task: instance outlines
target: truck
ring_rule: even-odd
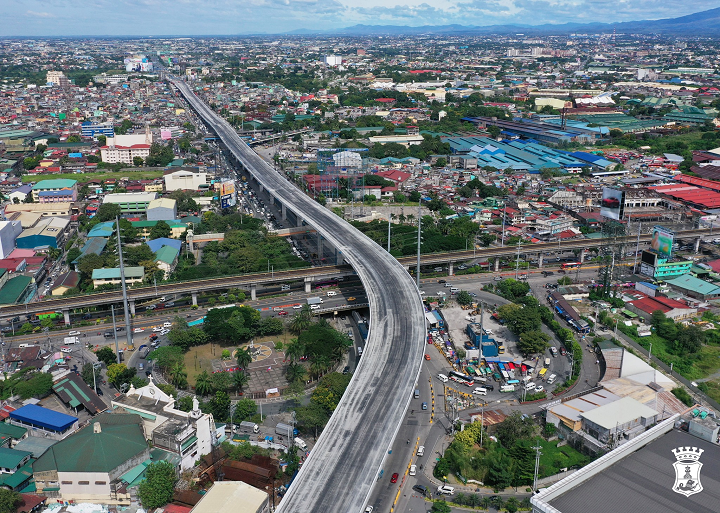
[[[252,422],[243,421],[235,425],[237,432],[246,432],[259,433],[259,426]]]
[[[281,435],[285,437],[289,440],[293,437],[298,435],[298,430],[294,428],[290,425],[282,423],[277,423],[275,430],[276,434]]]
[[[311,298],[307,298],[307,304],[310,305],[322,304],[323,303],[323,299],[319,297],[309,297]]]
[[[514,392],[515,390],[515,389],[514,385],[502,385],[500,388],[500,392]]]
[[[70,336],[72,337],[64,337],[64,345],[68,345],[79,344],[79,337],[75,336]]]

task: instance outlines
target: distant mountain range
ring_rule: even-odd
[[[360,36],[441,34],[468,35],[510,34],[519,33],[530,35],[540,35],[578,33],[605,33],[614,31],[619,33],[677,35],[681,36],[720,36],[720,7],[676,18],[656,20],[647,20],[613,23],[569,23],[556,25],[550,24],[532,26],[528,25],[496,25],[484,26],[440,25],[436,26],[428,25],[419,27],[387,25],[360,25],[331,30],[313,30],[303,29],[287,32],[288,35],[334,35]]]

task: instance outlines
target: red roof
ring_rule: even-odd
[[[174,504],[169,504],[163,507],[165,513],[189,513],[192,509],[192,507],[182,505]]]
[[[374,100],[377,102],[386,103],[392,103],[396,102],[396,99],[390,98],[379,98]]]

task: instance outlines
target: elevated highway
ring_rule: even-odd
[[[229,288],[241,288],[253,290],[259,286],[302,280],[310,287],[313,281],[354,274],[352,267],[345,265],[317,267],[253,274],[230,276],[183,282],[161,284],[156,287],[148,286],[128,289],[128,297],[132,304],[137,301],[148,300],[158,296],[173,294],[195,294],[216,290],[225,290]],[[433,265],[473,260],[482,260],[493,257],[507,257],[517,255],[542,254],[560,251],[580,250],[605,246],[608,242],[604,239],[580,239],[550,243],[529,244],[519,246],[491,247],[483,249],[421,255],[421,265]],[[121,291],[110,291],[84,295],[49,299],[29,304],[0,306],[0,320],[23,314],[33,314],[49,311],[68,311],[77,308],[122,302]],[[697,239],[709,234],[709,229],[700,229],[676,232],[676,239]],[[416,257],[402,257],[397,260],[405,269],[412,269],[416,264]],[[637,236],[618,237],[617,241],[631,246],[637,242]],[[647,244],[650,240],[650,235],[641,235],[640,244]],[[300,229],[307,230],[308,226]]]
[[[242,141],[231,126],[222,119],[194,94],[184,81],[170,80],[205,123],[216,132],[228,149],[253,177],[275,200],[312,226],[343,255],[359,276],[368,294],[371,328],[365,349],[359,365],[342,399],[278,509],[280,513],[325,512],[360,512],[367,501],[379,471],[407,410],[420,369],[425,342],[425,319],[421,299],[412,279],[401,264],[379,246],[342,219],[305,195],[274,170]]]

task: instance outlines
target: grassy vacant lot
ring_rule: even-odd
[[[540,462],[542,476],[548,476],[558,474],[562,468],[568,468],[575,465],[584,466],[592,460],[568,445],[558,446],[558,440],[550,441],[541,440],[540,444],[542,448]]]
[[[35,182],[46,179],[70,179],[77,180],[81,182],[85,182],[93,180],[118,179],[122,177],[127,177],[132,180],[153,179],[161,177],[164,171],[152,169],[153,170],[147,170],[112,172],[112,171],[93,173],[85,173],[79,174],[71,173],[32,175],[25,175],[21,178],[24,183],[31,182]]]

